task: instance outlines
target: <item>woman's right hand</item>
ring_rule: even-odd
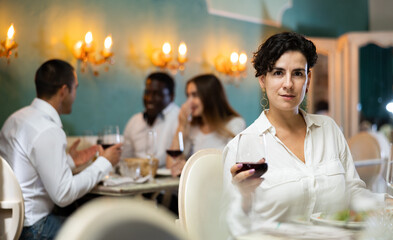
[[[189,120],[189,116],[191,115],[191,109],[190,102],[187,100],[181,107],[178,118],[180,127],[181,126],[184,127],[188,124]]]
[[[243,164],[239,163],[237,163],[232,166],[230,170],[232,175],[232,183],[237,186],[239,190],[243,197],[249,197],[262,182],[264,178],[258,178],[250,177],[255,173],[255,169],[253,169],[242,171],[238,173],[236,172],[242,168]],[[264,158],[257,162],[259,163],[263,163],[265,162]]]
[[[180,175],[182,171],[182,169],[183,169],[186,162],[184,159],[180,159],[175,161],[174,161],[170,169],[171,171],[171,173],[172,177],[176,177]]]
[[[249,213],[252,207],[253,201],[253,195],[255,191],[256,188],[262,183],[263,179],[264,178],[256,178],[251,176],[255,173],[255,169],[253,169],[242,171],[238,173],[236,172],[242,168],[243,164],[239,163],[237,163],[232,166],[230,170],[232,175],[232,183],[238,188],[240,193],[242,196],[242,208],[245,213]],[[263,163],[266,161],[263,159],[259,161],[257,162],[259,163]]]

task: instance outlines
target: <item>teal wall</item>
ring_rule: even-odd
[[[4,41],[6,32],[10,24],[14,23],[16,34],[15,38],[18,43],[18,58],[12,58],[9,65],[4,58],[0,59],[0,127],[12,112],[30,103],[35,96],[34,83],[34,75],[37,68],[45,61],[52,58],[60,58],[68,61],[76,68],[80,84],[72,114],[62,117],[65,131],[71,135],[80,135],[87,131],[98,132],[104,125],[117,124],[123,129],[130,116],[142,110],[142,94],[145,76],[156,69],[150,62],[149,57],[154,48],[160,48],[164,41],[170,41],[175,49],[181,41],[185,41],[189,49],[188,54],[189,61],[183,74],[176,73],[176,103],[180,104],[185,101],[184,88],[186,80],[197,74],[213,71],[214,58],[219,54],[229,55],[232,50],[245,51],[250,59],[257,46],[268,36],[286,29],[296,31],[311,36],[323,36],[336,37],[343,33],[355,30],[367,30],[367,0],[334,0],[329,1],[315,0],[293,0],[293,7],[283,15],[283,29],[211,15],[207,11],[205,0],[76,0],[44,0],[38,1],[16,0],[1,0],[0,5],[0,39]],[[115,62],[106,73],[103,66],[96,67],[100,74],[97,78],[89,71],[82,73],[79,64],[72,55],[73,44],[84,38],[85,32],[92,31],[97,48],[101,50],[105,35],[112,34],[114,43],[113,48]],[[228,97],[232,105],[246,120],[249,125],[259,115],[260,109],[259,103],[260,95],[259,85],[254,77],[252,66],[248,63],[247,76],[239,86],[225,84]],[[356,13],[345,21],[341,20],[355,4],[357,8]],[[219,75],[223,81],[228,81],[226,77]],[[318,8],[318,4],[323,4],[323,8]]]

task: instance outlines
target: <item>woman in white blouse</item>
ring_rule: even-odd
[[[229,141],[237,134],[245,129],[246,125],[244,120],[229,104],[223,87],[219,79],[214,74],[203,74],[195,77],[189,80],[186,85],[186,90],[187,100],[182,106],[179,115],[179,121],[177,133],[182,132],[184,140],[184,154],[175,160],[171,157],[167,156],[167,168],[170,168],[174,177],[180,174],[187,158],[199,150],[207,148],[212,148],[223,149]],[[175,148],[179,141],[178,134],[175,134],[173,141],[172,147]]]
[[[236,173],[241,168],[243,164],[236,164],[236,155],[239,136],[229,142],[224,151],[224,197],[227,201],[227,206],[226,218],[231,234],[235,236],[260,227],[267,222],[286,221],[302,216],[308,219],[311,214],[319,212],[335,211],[347,206],[348,198],[354,201],[364,195],[373,196],[376,202],[383,203],[385,195],[373,195],[365,189],[365,185],[356,172],[350,151],[343,135],[339,128],[332,119],[327,116],[309,114],[299,108],[310,86],[311,70],[317,59],[316,49],[313,43],[299,34],[287,32],[273,35],[262,44],[254,55],[253,62],[262,92],[266,96],[269,103],[269,109],[263,111],[259,118],[243,132],[264,135],[268,146],[267,154],[268,170],[261,178],[248,178],[254,173],[254,169],[243,171]]]

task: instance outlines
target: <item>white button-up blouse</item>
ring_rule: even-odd
[[[236,163],[236,155],[239,136],[230,141],[224,150],[224,195],[226,211],[226,220],[232,235],[244,234],[250,228],[254,229],[260,227],[264,222],[277,221],[286,221],[301,216],[307,219],[312,213],[336,211],[348,206],[349,200],[354,201],[363,194],[372,195],[369,191],[365,189],[365,185],[356,172],[350,151],[342,132],[332,119],[326,116],[309,114],[302,111],[307,127],[304,145],[305,163],[298,159],[276,136],[276,130],[269,122],[264,112],[243,133],[265,134],[267,149],[267,156],[268,170],[263,176],[264,180],[255,191],[252,222],[243,211],[241,205],[241,196],[236,186],[232,185],[232,176],[229,169]],[[378,202],[384,202],[384,194],[374,195]]]

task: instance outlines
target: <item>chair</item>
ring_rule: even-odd
[[[385,192],[385,182],[384,178],[385,166],[390,154],[390,147],[387,139],[382,134],[374,132],[360,132],[349,139],[348,142],[349,147],[354,160],[355,166],[360,177],[366,184],[367,188],[375,192]]]
[[[186,230],[189,235],[199,239],[211,239],[216,240],[225,239],[230,235],[225,224],[220,219],[221,199],[223,184],[223,174],[222,151],[214,149],[205,149],[197,152],[188,159],[182,171],[179,186],[179,217],[180,225]]]
[[[391,154],[388,161],[386,169],[386,175],[387,193],[392,196],[393,196],[393,145],[391,145]]]
[[[0,219],[0,239],[18,239],[21,233],[23,228],[24,216],[24,204],[23,197],[20,186],[11,168],[7,162],[0,156]]]
[[[158,208],[151,202],[127,198],[102,197],[91,201],[84,205],[68,218],[60,230],[56,238],[58,240],[66,240],[70,239],[77,240],[104,240],[109,239],[113,240],[128,239],[132,240],[149,239],[176,240],[181,240],[188,239],[183,231],[174,224],[175,218],[166,209]]]

